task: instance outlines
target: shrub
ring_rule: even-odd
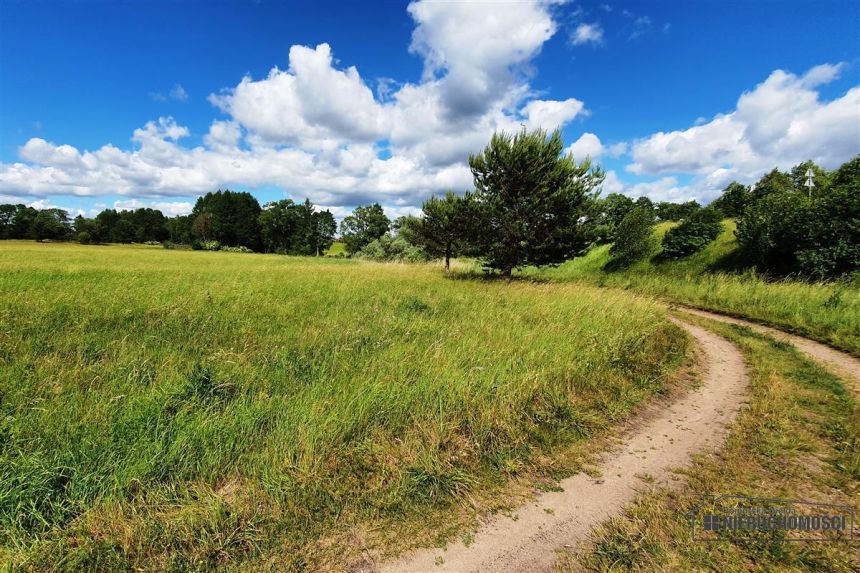
[[[209,241],[196,241],[192,244],[192,248],[196,250],[217,251],[221,249],[221,245],[219,241],[211,240]]]
[[[408,243],[403,237],[396,237],[386,234],[370,243],[360,250],[356,255],[357,257],[370,260],[379,261],[407,262],[411,263],[427,261],[429,258],[426,252],[421,248]]]
[[[737,226],[736,235],[745,257],[748,262],[764,270],[786,273],[793,272],[797,267],[796,251],[802,240],[798,233],[804,233],[810,210],[810,201],[803,195],[792,192],[772,192],[757,200],[746,209]]]
[[[620,268],[628,266],[646,257],[653,250],[654,240],[653,236],[654,216],[652,212],[642,207],[637,207],[628,213],[618,226],[616,233],[616,239],[610,250],[611,259],[609,264],[610,268]]]
[[[719,198],[712,203],[711,207],[715,208],[721,212],[725,217],[740,217],[751,200],[752,196],[748,187],[733,180],[727,187]]]
[[[662,242],[663,248],[663,255],[667,258],[679,258],[687,256],[699,251],[719,236],[722,229],[721,214],[714,208],[709,207],[695,212],[679,225],[669,230],[664,237]]]
[[[349,254],[356,254],[372,242],[384,236],[389,231],[391,222],[385,214],[383,209],[377,202],[372,205],[357,207],[352,214],[344,218],[340,225],[342,239]]]
[[[219,249],[224,252],[243,253],[253,253],[254,251],[244,246],[235,246],[237,247],[224,246]]]
[[[77,239],[80,244],[92,244],[92,237],[89,232],[83,231],[77,234]]]
[[[655,216],[661,221],[678,221],[686,219],[701,208],[697,201],[692,200],[684,203],[660,202],[654,208]]]

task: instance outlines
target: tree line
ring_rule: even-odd
[[[461,195],[450,192],[423,202],[421,216],[405,216],[392,221],[378,203],[358,207],[340,223],[340,236],[348,255],[379,260],[417,261],[442,258],[448,271],[452,257],[469,256],[481,260],[486,270],[507,277],[521,267],[559,264],[584,253],[593,246],[611,243],[612,267],[625,267],[654,253],[653,225],[664,220],[678,222],[662,239],[661,258],[681,258],[701,250],[721,233],[723,217],[738,218],[739,263],[770,273],[829,278],[860,269],[860,155],[831,173],[808,161],[784,173],[775,168],[750,187],[733,181],[716,201],[704,208],[696,202],[653,202],[645,196],[634,200],[616,192],[600,198],[604,172],[588,159],[579,162],[565,153],[560,131],[524,130],[514,134],[496,133],[484,149],[468,158],[475,188]],[[91,220],[78,215],[73,221],[60,209],[37,210],[23,205],[0,205],[0,238],[75,239],[81,242],[158,242],[187,244],[204,249],[226,248],[300,255],[320,255],[330,247],[339,229],[330,211],[318,211],[309,200],[299,204],[287,199],[260,206],[252,194],[225,190],[199,197],[190,215],[169,218],[153,208],[130,211],[104,210]],[[815,185],[811,194],[806,186],[806,174],[811,168]]]
[[[196,249],[215,250],[229,248],[251,251],[301,255],[316,255],[324,253],[332,244],[337,231],[336,219],[329,210],[320,211],[308,200],[300,204],[288,199],[269,203],[262,207],[250,193],[218,190],[199,197],[190,215],[167,217],[157,209],[145,208],[123,211],[107,208],[90,219],[79,215],[71,220],[65,210],[55,208],[38,210],[24,205],[0,204],[0,239],[75,240],[84,244],[117,243],[163,243],[167,246],[188,245]]]

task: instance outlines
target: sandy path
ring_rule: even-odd
[[[572,547],[587,538],[592,528],[608,518],[617,514],[643,490],[651,486],[641,478],[646,475],[654,478],[652,485],[666,485],[670,479],[670,469],[688,464],[692,453],[719,447],[725,437],[727,424],[734,418],[744,399],[748,378],[742,356],[732,344],[702,328],[675,320],[695,338],[704,352],[703,385],[659,412],[622,438],[622,445],[605,454],[599,466],[601,478],[595,479],[583,473],[561,481],[562,492],[545,493],[516,512],[516,519],[498,516],[479,529],[469,547],[458,541],[445,549],[433,549],[416,551],[381,567],[382,572],[415,572],[446,571],[469,572],[521,572],[551,571],[555,565],[557,548]]]
[[[799,336],[787,333],[777,329],[752,322],[710,312],[687,307],[679,306],[678,309],[690,314],[726,323],[746,326],[755,331],[791,344],[817,362],[850,384],[855,393],[860,393],[860,360],[846,353],[834,349],[824,344]]]

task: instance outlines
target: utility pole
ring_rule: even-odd
[[[812,190],[814,186],[814,179],[813,181],[814,173],[811,168],[808,168],[806,174],[806,180],[805,185],[808,189],[809,198],[811,199]]]

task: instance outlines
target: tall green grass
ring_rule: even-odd
[[[818,283],[789,279],[769,280],[750,271],[740,272],[731,270],[737,250],[734,220],[725,220],[723,233],[705,249],[687,258],[675,261],[660,261],[658,248],[651,259],[636,264],[627,270],[610,272],[603,268],[609,260],[609,245],[595,248],[586,255],[554,268],[525,271],[526,276],[562,281],[579,281],[625,289],[656,296],[672,301],[752,319],[815,338],[860,356],[860,285],[855,281]],[[660,224],[655,231],[659,240],[672,224]]]
[[[0,557],[33,570],[208,570],[222,567],[280,571],[310,569],[324,551],[320,539],[355,525],[381,519],[420,520],[423,510],[445,507],[491,484],[500,484],[555,447],[584,439],[604,429],[661,388],[664,371],[684,352],[685,340],[656,303],[629,293],[572,285],[446,280],[438,269],[426,266],[386,265],[354,261],[132,247],[1,242],[0,251]]]

